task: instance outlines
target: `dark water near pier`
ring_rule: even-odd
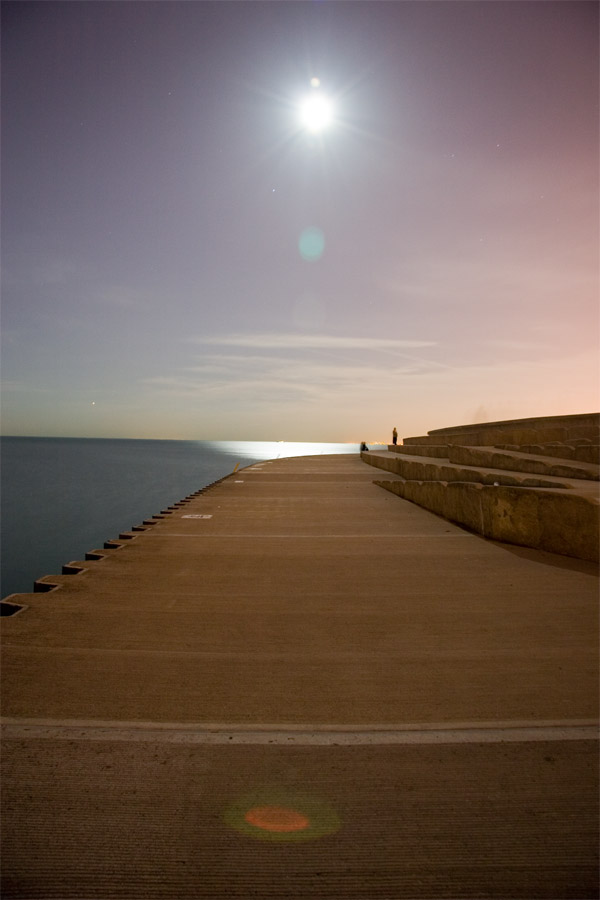
[[[43,575],[60,573],[64,562],[83,558],[86,551],[95,548],[183,497],[232,472],[237,462],[242,467],[258,460],[289,456],[338,453],[358,453],[358,445],[278,442],[231,442],[58,438],[5,437],[1,439],[2,458],[1,483],[2,576],[0,596],[31,590],[35,579]]]

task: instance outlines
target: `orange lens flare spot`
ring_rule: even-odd
[[[265,830],[275,832],[293,832],[305,829],[310,825],[309,819],[294,809],[276,806],[263,806],[261,807],[255,807],[247,811],[244,817],[247,823]]]

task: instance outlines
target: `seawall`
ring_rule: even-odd
[[[597,562],[599,557],[599,432],[599,415],[594,413],[572,416],[506,421],[433,430],[424,436],[405,438],[401,446],[389,445],[388,451],[362,452],[363,462],[399,477],[395,480],[386,479],[379,485],[401,497],[491,539]]]
[[[7,898],[151,898],[265,896],[352,900],[364,897],[594,897],[597,891],[597,568],[588,562],[489,541],[373,485],[374,470],[357,456],[284,459],[256,464],[166,509],[37,582],[36,591],[10,598],[22,611],[3,620],[3,894]]]

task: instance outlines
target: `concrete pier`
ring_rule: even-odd
[[[597,723],[597,567],[589,561],[488,541],[376,486],[372,479],[398,478],[365,464],[357,455],[284,459],[256,464],[183,501],[65,566],[65,574],[41,578],[34,593],[8,598],[20,611],[3,621],[3,897],[26,898],[369,898],[581,898],[598,896]]]

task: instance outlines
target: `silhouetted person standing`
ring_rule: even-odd
[[[393,428],[392,439],[393,445],[397,445],[397,443],[398,433],[396,427]]]

